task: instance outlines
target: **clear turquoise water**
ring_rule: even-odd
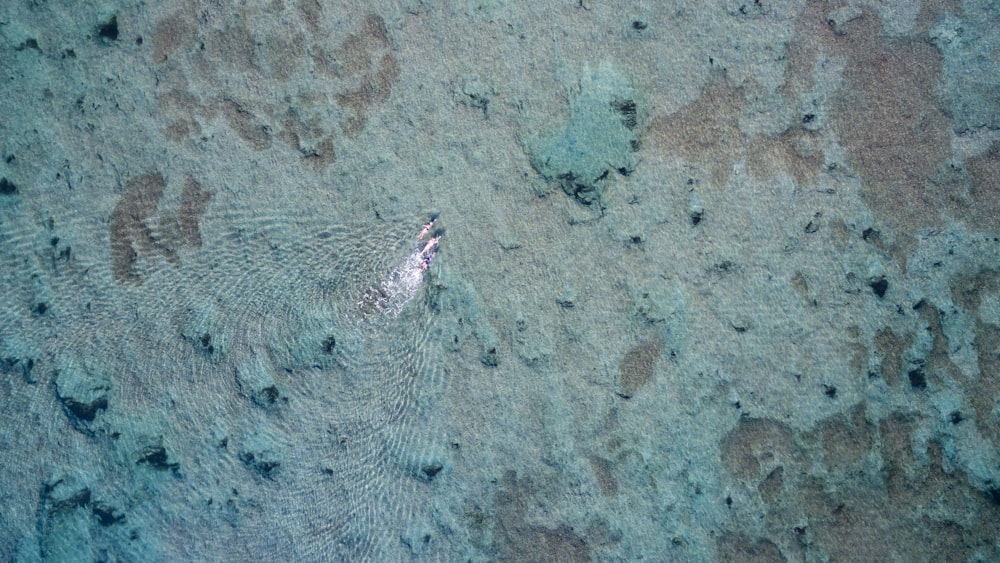
[[[824,3],[410,2],[359,7],[312,2],[104,4],[14,1],[0,7],[0,559],[11,561],[634,561],[990,561],[1000,558],[997,351],[1000,320],[997,172],[1000,137],[995,3],[838,5]],[[433,215],[442,240],[427,272],[419,228]]]

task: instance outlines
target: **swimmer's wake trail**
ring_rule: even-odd
[[[369,318],[375,313],[385,314],[393,318],[399,315],[403,308],[416,294],[423,285],[424,273],[428,272],[438,250],[441,238],[444,233],[443,229],[433,230],[437,219],[436,213],[422,227],[417,237],[417,243],[401,264],[397,266],[379,286],[370,288],[361,298],[357,305],[363,317]]]

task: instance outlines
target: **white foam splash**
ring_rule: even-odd
[[[424,284],[424,272],[421,268],[423,261],[423,255],[419,247],[411,251],[402,263],[392,270],[388,277],[377,286],[369,289],[357,304],[363,316],[368,317],[376,313],[394,318],[399,315],[405,306],[417,293]]]

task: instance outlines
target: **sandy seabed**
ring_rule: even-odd
[[[1000,559],[1000,183],[1000,12],[989,1],[568,2],[392,2],[258,1],[233,5],[187,0],[158,4],[9,1],[0,6],[0,472],[0,560],[607,561],[988,561]],[[426,273],[417,232],[434,213],[445,234]]]

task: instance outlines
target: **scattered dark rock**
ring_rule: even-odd
[[[949,414],[949,421],[953,424],[958,424],[964,420],[962,413],[957,410],[953,411]]]
[[[629,130],[634,129],[637,125],[637,107],[635,101],[631,99],[619,100],[620,99],[615,99],[610,102],[612,108],[620,114],[622,118],[622,122]]]
[[[648,25],[647,23],[641,20],[634,20],[631,25],[634,30],[641,31],[647,29]]]
[[[737,264],[729,260],[723,260],[713,266],[714,271],[723,274],[731,272],[737,269]]]
[[[874,294],[879,298],[883,298],[889,286],[888,281],[884,278],[880,278],[873,281],[869,284]]]
[[[239,459],[248,467],[254,470],[262,476],[269,479],[273,477],[281,465],[281,461],[271,450],[263,450],[255,452],[247,450],[243,450],[239,455]]]
[[[50,513],[63,512],[84,506],[91,500],[91,489],[79,479],[71,476],[61,478],[55,479],[43,485],[41,497],[47,506]]]
[[[485,351],[481,357],[481,361],[485,366],[490,367],[496,367],[498,364],[498,355],[497,348],[494,346]]]
[[[179,463],[170,461],[167,451],[161,444],[155,444],[143,448],[139,453],[136,463],[148,466],[159,471],[165,471],[167,470],[176,471],[180,468]]]
[[[105,23],[99,25],[97,29],[98,35],[102,39],[110,41],[114,41],[118,39],[119,33],[117,18],[116,16],[112,16],[110,20]]]
[[[0,371],[11,373],[20,373],[28,384],[37,382],[31,373],[35,365],[35,360],[31,358],[5,357],[0,359]]]
[[[908,376],[911,387],[918,389],[923,389],[927,387],[926,376],[922,368],[916,368],[908,371]]]
[[[730,323],[732,327],[737,333],[745,333],[751,328],[752,324],[750,320],[745,318],[740,318],[742,319],[737,319]]]
[[[703,220],[704,214],[704,210],[696,210],[691,212],[690,217],[691,222],[692,226],[696,226]]]
[[[837,390],[835,386],[823,384],[824,393],[827,397],[834,398],[836,397]]]
[[[434,463],[421,467],[421,473],[426,476],[427,480],[432,480],[443,468],[442,464],[435,462]]]
[[[94,503],[91,508],[94,515],[97,519],[99,524],[106,527],[121,523],[125,520],[125,515],[112,506],[102,503]]]
[[[15,195],[19,193],[19,191],[16,185],[5,177],[1,177],[0,180],[0,195]]]
[[[57,396],[70,414],[78,420],[88,422],[94,420],[98,411],[108,409],[108,394],[110,390],[110,383],[106,377],[76,368],[67,368],[59,371],[56,377],[56,388]]]
[[[556,304],[563,308],[569,309],[574,307],[574,301],[569,298],[556,298]]]
[[[489,84],[483,81],[477,76],[470,76],[465,79],[462,88],[462,93],[468,97],[470,106],[481,110],[485,116],[489,116],[489,105],[498,92]]]
[[[991,502],[995,506],[1000,506],[1000,487],[995,486],[990,482],[986,490],[986,493]]]
[[[278,389],[273,385],[264,388],[260,390],[260,401],[267,404],[274,404],[280,396]]]
[[[26,49],[34,49],[40,53],[41,50],[36,39],[34,38],[29,38],[19,45],[20,46],[15,47],[15,51],[22,51]]]
[[[273,377],[271,365],[258,358],[248,363],[236,367],[236,380],[241,392],[259,406],[264,407],[271,407],[281,398],[281,394]]]
[[[198,340],[200,344],[202,349],[209,354],[212,354],[214,351],[214,347],[212,344],[212,338],[209,333],[205,333]]]
[[[820,213],[816,213],[815,217],[807,223],[804,229],[804,233],[811,234],[815,233],[820,229],[820,224],[819,220],[821,215]]]
[[[323,342],[323,352],[327,354],[332,354],[335,348],[336,344],[336,340],[334,336],[330,334]]]

